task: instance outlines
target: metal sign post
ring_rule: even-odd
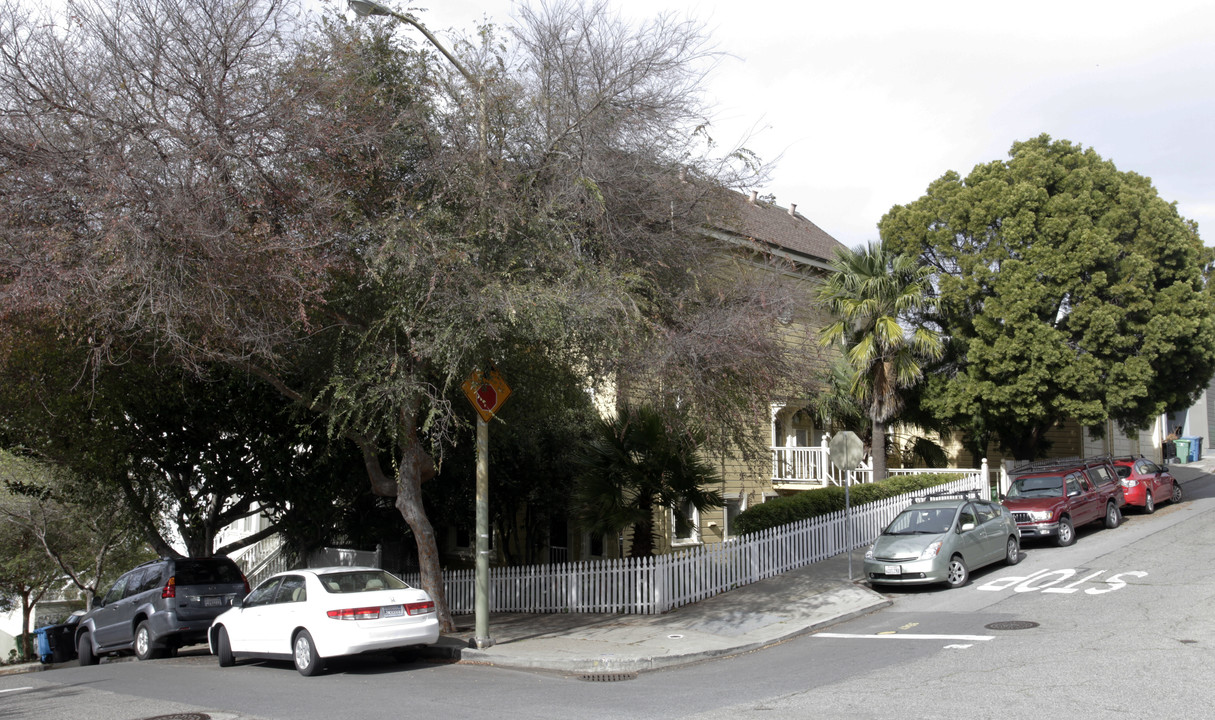
[[[512,391],[494,367],[488,372],[474,371],[461,386],[478,414],[476,443],[475,542],[476,546],[474,600],[475,622],[475,635],[471,644],[479,650],[492,646],[494,642],[489,635],[489,560],[488,461],[488,424]]]
[[[829,441],[829,459],[832,465],[845,473],[845,542],[848,558],[849,580],[853,580],[852,560],[853,538],[850,508],[850,487],[852,483],[855,469],[863,459],[863,444],[857,435],[850,431],[842,431]]]

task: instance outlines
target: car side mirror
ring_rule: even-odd
[[[244,606],[245,602],[245,596],[237,595],[232,598],[231,603],[231,607],[240,608]]]
[[[964,523],[959,527],[959,532],[965,532],[975,529],[975,523]]]

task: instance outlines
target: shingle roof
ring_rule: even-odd
[[[754,201],[740,193],[729,191],[723,199],[724,217],[717,220],[711,220],[711,224],[729,233],[773,246],[821,263],[833,261],[837,250],[847,247],[802,215],[776,205],[758,200]]]

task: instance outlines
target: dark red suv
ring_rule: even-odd
[[[1108,529],[1121,523],[1121,509],[1126,503],[1122,487],[1110,459],[1103,457],[1069,461],[1043,461],[1013,470],[1011,485],[1001,502],[1012,512],[1023,539],[1052,536],[1060,547],[1070,545],[1076,540],[1075,528],[1088,523],[1103,520]]]

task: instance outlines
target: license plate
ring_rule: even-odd
[[[217,607],[224,604],[224,597],[216,596],[203,597],[203,603],[204,607]]]
[[[887,565],[884,569],[885,575],[901,575],[901,566],[897,565]]]
[[[399,617],[404,615],[404,607],[401,605],[396,605],[392,606],[385,606],[382,608],[381,617]]]

